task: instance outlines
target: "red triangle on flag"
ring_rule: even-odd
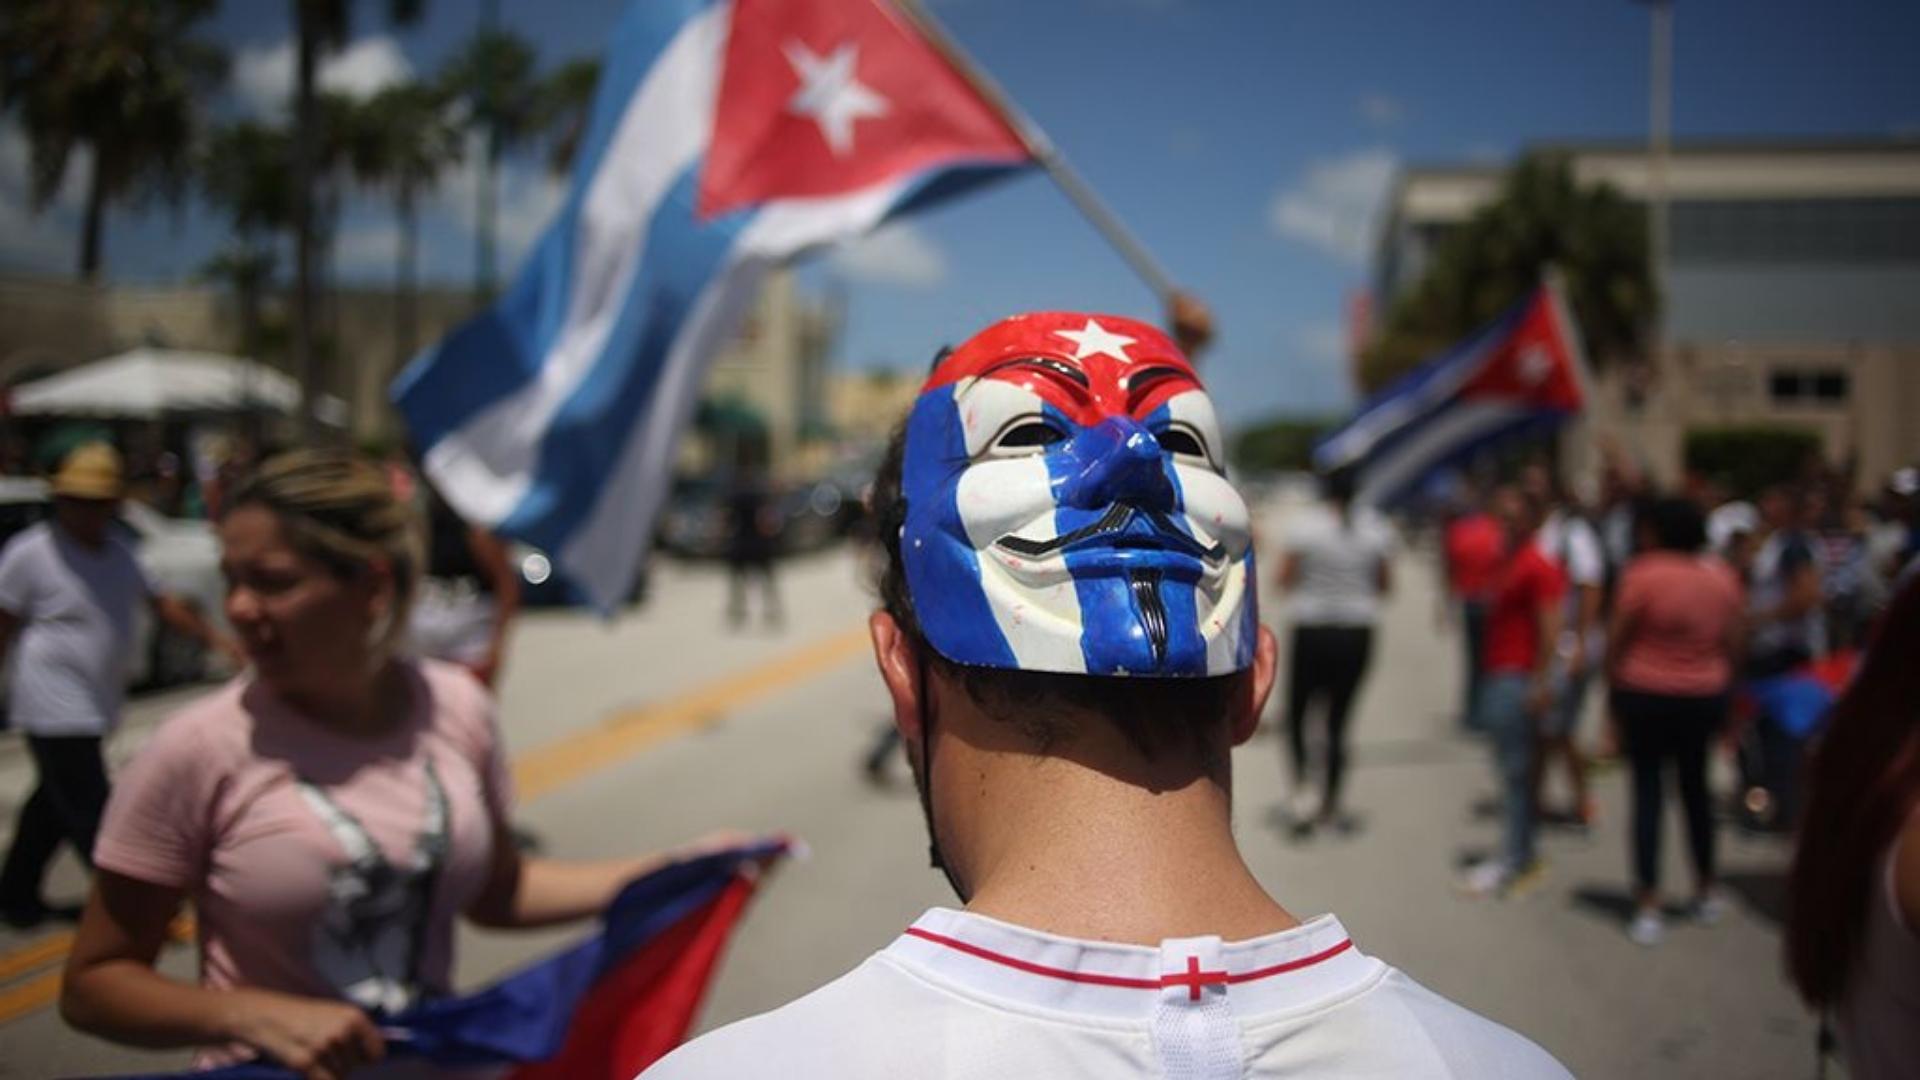
[[[1577,368],[1577,346],[1549,288],[1541,288],[1503,339],[1492,344],[1480,369],[1458,390],[1461,398],[1497,398],[1565,412],[1579,411],[1583,403],[1582,380]]]
[[[894,177],[965,160],[1013,164],[1029,156],[1014,129],[921,34],[884,0],[734,0],[711,137],[700,180],[698,212],[705,219],[777,198],[830,196],[855,192]]]

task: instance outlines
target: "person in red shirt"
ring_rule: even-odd
[[[1504,535],[1499,523],[1469,494],[1465,511],[1446,524],[1443,547],[1449,596],[1459,610],[1465,653],[1461,722],[1468,731],[1480,731],[1478,704],[1482,687],[1482,646],[1484,639],[1488,592],[1503,555]]]
[[[1567,586],[1564,571],[1533,542],[1546,507],[1505,485],[1493,492],[1489,506],[1503,533],[1502,555],[1489,583],[1478,724],[1490,737],[1502,790],[1504,837],[1502,853],[1471,866],[1461,884],[1466,893],[1478,896],[1519,896],[1537,885],[1544,868],[1533,847],[1536,822],[1530,782],[1534,749],[1533,729],[1538,717],[1552,702],[1551,666],[1561,627],[1561,605]]]

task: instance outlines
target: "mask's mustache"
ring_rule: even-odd
[[[1166,513],[1142,509],[1126,503],[1115,503],[1095,522],[1046,540],[1035,540],[1010,534],[995,540],[996,546],[1015,554],[1029,558],[1042,558],[1083,541],[1127,530],[1137,518],[1146,520],[1153,528],[1158,545],[1199,558],[1211,564],[1223,561],[1226,556],[1225,546],[1219,542],[1206,546],[1177,527]]]

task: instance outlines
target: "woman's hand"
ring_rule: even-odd
[[[230,1025],[235,1037],[309,1080],[345,1080],[355,1070],[378,1061],[385,1056],[384,1038],[366,1012],[349,1003],[261,991],[235,990]]]

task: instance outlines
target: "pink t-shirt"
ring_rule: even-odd
[[[393,1000],[395,984],[436,994],[450,991],[455,918],[481,893],[489,870],[494,825],[509,820],[511,785],[489,695],[464,669],[433,661],[409,662],[416,707],[406,725],[376,738],[356,738],[316,725],[250,680],[238,679],[167,720],[116,782],[94,852],[99,868],[150,883],[182,889],[194,905],[199,927],[202,985],[216,988],[246,986],[314,996]],[[357,865],[340,831],[343,816],[398,875],[365,871],[367,851]],[[202,1065],[246,1056],[236,1050],[202,1055]]]
[[[1744,604],[1742,585],[1731,568],[1717,558],[1658,551],[1637,557],[1625,568],[1616,599],[1616,618],[1625,618],[1626,636],[1612,644],[1620,657],[1613,673],[1616,686],[1640,692],[1683,696],[1712,696],[1728,690],[1733,676],[1733,661],[1728,650],[1728,635]]]

